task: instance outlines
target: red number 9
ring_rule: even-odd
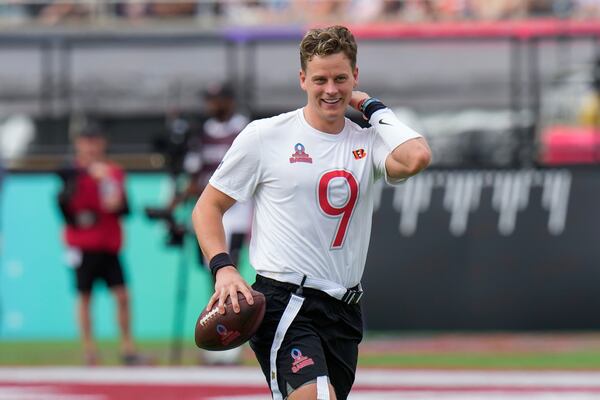
[[[357,179],[353,176],[351,172],[343,170],[334,170],[324,173],[318,181],[318,200],[320,208],[327,216],[336,217],[341,216],[331,247],[334,248],[342,248],[351,217],[359,195],[359,185]],[[332,180],[338,178],[344,179],[348,186],[349,190],[348,198],[345,204],[341,207],[337,207],[330,202],[329,193],[329,185]]]

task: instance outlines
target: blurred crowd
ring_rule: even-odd
[[[108,21],[120,21],[135,22],[180,19],[228,24],[270,24],[300,22],[314,22],[338,20],[361,22],[395,21],[410,22],[482,20],[497,20],[552,17],[560,18],[591,19],[600,17],[600,0],[182,0],[130,0],[126,1],[106,0],[5,0],[0,3],[0,22],[34,22],[51,26],[67,22],[100,23]]]

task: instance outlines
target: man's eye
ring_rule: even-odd
[[[347,78],[345,77],[338,77],[335,79],[339,82],[343,82],[347,80]]]

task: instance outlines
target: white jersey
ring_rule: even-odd
[[[371,228],[374,196],[372,191],[374,182],[385,175],[385,160],[390,151],[373,128],[364,129],[346,118],[344,130],[338,134],[328,134],[312,128],[304,118],[303,110],[299,109],[275,117],[252,122],[239,135],[210,180],[211,185],[239,202],[254,198],[255,202],[250,249],[250,261],[258,273],[264,276],[283,281],[286,274],[294,273],[337,283],[345,287],[353,287],[360,282],[366,260]],[[401,142],[421,135],[404,126]]]

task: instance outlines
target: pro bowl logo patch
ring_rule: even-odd
[[[291,355],[293,359],[292,366],[292,372],[297,373],[303,368],[307,366],[314,365],[313,359],[302,355],[301,351],[296,348],[292,348]]]
[[[240,333],[237,331],[229,331],[225,326],[221,324],[217,324],[216,329],[218,334],[220,338],[221,343],[224,345],[229,345],[229,344],[240,336]]]
[[[299,162],[308,163],[312,163],[312,158],[305,152],[305,148],[303,144],[299,143],[297,143],[294,147],[295,152],[292,155],[289,160],[290,163],[295,163]]]

